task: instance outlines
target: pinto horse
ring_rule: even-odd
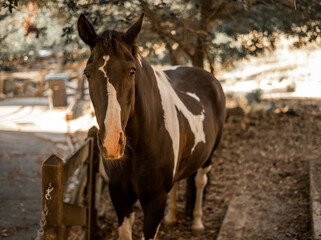
[[[83,14],[78,19],[78,31],[81,38],[92,50],[84,72],[88,80],[90,96],[94,107],[99,127],[98,136],[98,145],[109,180],[109,188],[112,201],[118,217],[119,225],[119,239],[132,239],[132,227],[134,220],[133,204],[139,200],[144,213],[143,239],[156,239],[157,232],[164,214],[168,193],[171,192],[167,215],[165,217],[165,224],[174,224],[176,220],[176,192],[175,183],[180,180],[195,175],[196,196],[194,204],[192,229],[194,233],[201,232],[204,228],[201,220],[203,191],[207,183],[207,174],[211,168],[211,157],[220,140],[225,116],[225,96],[219,83],[213,75],[199,68],[191,67],[175,66],[165,71],[156,70],[140,55],[136,42],[137,36],[141,29],[144,15],[125,32],[108,30],[97,36],[93,27]]]

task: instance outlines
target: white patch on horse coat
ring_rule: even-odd
[[[108,104],[104,122],[105,126],[105,136],[103,145],[107,150],[109,153],[113,154],[118,153],[118,147],[119,149],[118,143],[119,137],[122,132],[121,121],[121,108],[117,99],[117,93],[113,85],[109,82],[109,78],[106,71],[105,72],[105,67],[111,56],[108,55],[104,56],[103,55],[104,63],[99,69],[104,75],[107,81],[107,86]]]
[[[119,228],[119,240],[131,240],[132,238],[132,227],[134,223],[135,218],[135,214],[133,211],[128,218],[126,216],[124,219],[120,227]]]
[[[194,93],[188,92],[185,93],[190,96],[199,102],[200,102],[200,98]]]
[[[210,170],[212,166],[210,164],[208,167],[204,168],[199,168],[195,177],[196,195],[195,204],[193,212],[193,217],[192,230],[195,231],[203,230],[204,226],[202,222],[202,214],[203,216],[202,208],[203,196],[203,192],[208,180],[207,175],[207,174]]]
[[[175,183],[172,188],[169,194],[169,199],[168,210],[166,215],[164,219],[165,225],[170,226],[176,223],[177,221],[176,215],[177,213],[177,201],[176,197],[177,193],[177,183]]]
[[[175,175],[178,159],[178,154],[180,142],[179,143],[180,138],[178,112],[179,111],[184,115],[188,122],[190,126],[191,130],[194,135],[194,145],[191,150],[191,154],[193,152],[197,144],[201,142],[205,142],[205,134],[203,128],[203,122],[205,117],[204,110],[199,115],[195,115],[188,110],[185,105],[177,95],[173,88],[169,82],[165,73],[159,70],[153,70],[156,77],[157,83],[160,93],[162,106],[164,111],[164,118],[165,126],[172,140],[172,144],[174,153],[174,163],[173,176]]]
[[[165,69],[166,70],[176,70],[181,67],[183,66],[177,65],[174,66],[172,66]]]
[[[138,54],[137,53],[137,58],[139,62],[141,67],[143,67],[142,63],[142,59],[140,55]]]

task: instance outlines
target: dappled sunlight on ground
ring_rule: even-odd
[[[77,131],[86,131],[92,126],[97,124],[95,119],[88,111],[83,115],[73,120],[66,121],[67,108],[63,107],[50,109],[42,103],[46,101],[42,98],[38,98],[38,100],[34,100],[30,105],[22,105],[20,101],[25,101],[18,98],[12,99],[8,98],[0,103],[0,130],[9,130],[31,132],[40,132],[71,133]]]
[[[242,61],[232,69],[227,71],[222,71],[218,73],[217,78],[223,81],[223,85],[225,92],[227,92],[241,95],[256,90],[262,90],[263,95],[267,97],[308,97],[321,98],[321,70],[320,66],[321,58],[321,46],[315,45],[300,49],[293,49],[290,44],[292,40],[282,39],[275,52],[266,54],[265,56],[254,58],[248,58],[250,60]]]

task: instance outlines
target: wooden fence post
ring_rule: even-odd
[[[87,228],[86,239],[91,240],[95,239],[97,227],[96,192],[96,181],[99,170],[99,150],[97,144],[97,128],[91,128],[88,133],[88,138],[84,144],[75,152],[69,156],[64,161],[55,155],[50,156],[42,165],[42,205],[44,222],[43,225],[44,230],[43,237],[44,240],[58,240],[67,239],[71,226],[81,226]],[[79,200],[80,196],[83,192],[79,189],[75,194],[74,201],[67,203],[63,202],[63,190],[64,184],[74,173],[77,168],[81,168],[82,175],[87,173],[86,200],[85,206],[79,206]],[[83,180],[79,187],[83,189],[85,182],[85,176],[81,176]]]
[[[44,234],[44,240],[63,239],[62,215],[63,203],[63,184],[62,180],[63,168],[63,161],[55,155],[53,155],[45,161],[42,167],[42,203],[43,209],[47,209],[48,212],[46,218],[46,222]]]
[[[88,199],[88,222],[87,226],[88,226],[87,238],[88,240],[93,239],[95,239],[95,235],[97,226],[97,210],[95,205],[96,201],[96,183],[97,177],[96,177],[99,170],[99,152],[97,144],[97,133],[98,129],[96,127],[92,127],[88,132],[88,137],[91,137],[91,147],[90,152],[88,174],[89,178],[89,182],[87,187]]]

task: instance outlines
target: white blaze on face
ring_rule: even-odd
[[[121,124],[121,108],[117,99],[117,93],[113,85],[109,82],[109,78],[105,69],[106,66],[111,56],[107,55],[103,57],[104,63],[99,69],[104,75],[106,79],[107,83],[107,88],[108,102],[107,109],[104,122],[105,128],[105,136],[103,144],[106,149],[109,156],[116,157],[120,157],[120,151],[119,140],[123,135]]]
[[[203,142],[205,143],[205,134],[203,130],[203,122],[205,117],[204,114],[204,109],[199,115],[195,115],[188,110],[185,105],[177,95],[169,82],[165,73],[158,70],[154,70],[155,75],[157,80],[157,84],[160,92],[162,106],[164,111],[164,116],[165,126],[172,140],[172,144],[174,153],[174,163],[173,176],[175,175],[178,159],[178,154],[180,142],[179,143],[180,135],[179,129],[178,110],[184,115],[188,122],[190,126],[191,130],[194,135],[194,145],[191,150],[191,154],[193,152],[198,143]]]

